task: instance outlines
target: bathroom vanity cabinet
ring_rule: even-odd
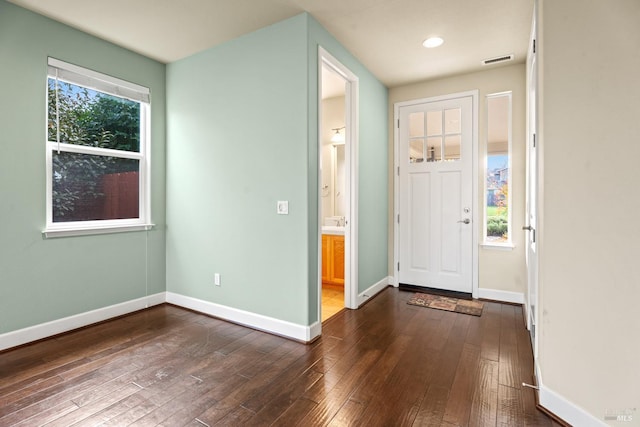
[[[322,234],[322,283],[334,285],[344,286],[344,261],[345,257],[344,248],[344,235]]]

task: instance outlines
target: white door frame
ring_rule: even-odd
[[[346,82],[345,89],[345,187],[346,191],[345,216],[345,307],[352,309],[358,309],[358,175],[358,106],[359,80],[356,75],[328,52],[320,46],[318,52],[318,172],[321,177],[320,165],[322,156],[322,146],[321,142],[322,132],[322,81],[321,77],[323,64],[344,78]],[[322,259],[322,208],[321,191],[318,189],[318,314],[320,323],[322,295],[321,267]]]
[[[399,261],[399,225],[397,220],[400,210],[400,193],[399,172],[400,165],[399,152],[399,108],[413,105],[447,100],[465,97],[472,97],[472,142],[473,146],[472,171],[472,289],[472,298],[478,298],[478,233],[479,215],[478,208],[479,204],[478,193],[478,106],[479,90],[471,90],[473,91],[462,92],[441,96],[432,97],[394,103],[394,119],[393,123],[394,131],[394,170],[393,174],[394,180],[394,214],[393,218],[394,226],[394,261],[393,265],[394,275],[394,286],[399,287],[399,273],[397,268]]]
[[[540,181],[540,143],[538,123],[539,104],[537,47],[534,53],[533,46],[537,41],[537,18],[538,2],[534,0],[534,9],[530,39],[526,62],[527,84],[527,128],[526,177],[526,203],[525,222],[526,226],[531,226],[535,229],[527,231],[525,235],[526,248],[527,285],[525,310],[527,322],[527,328],[533,336],[532,345],[534,364],[537,363],[540,327],[539,316],[539,279],[540,227],[539,207]],[[531,233],[535,233],[535,244],[531,242],[532,237]],[[530,180],[535,180],[534,184]]]

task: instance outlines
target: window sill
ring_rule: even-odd
[[[87,235],[94,235],[141,231],[146,231],[152,229],[156,224],[138,224],[136,225],[115,225],[101,227],[75,228],[61,228],[47,229],[42,232],[44,238],[48,239],[51,238],[67,237]]]
[[[481,248],[491,250],[507,251],[511,251],[516,248],[515,247],[512,243],[504,243],[500,244],[496,243],[482,243],[484,244],[480,244]]]

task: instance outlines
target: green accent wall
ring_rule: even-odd
[[[167,71],[168,128],[167,283],[168,291],[303,325],[309,325],[318,320],[318,44],[322,46],[360,77],[360,219],[360,276],[359,291],[364,290],[387,276],[387,140],[387,90],[308,14],[302,14],[169,65]],[[289,215],[276,215],[277,200],[289,200]],[[213,284],[214,273],[220,273],[222,285],[217,287]]]
[[[165,65],[139,55],[34,13],[0,0],[0,93],[0,302],[0,334],[165,291]],[[41,233],[45,226],[45,196],[46,80],[48,55],[56,58],[149,87],[152,95],[151,187],[152,221],[158,225],[153,231],[50,239],[44,239]]]
[[[257,31],[171,64],[167,68],[168,140],[167,271],[167,291],[303,325],[307,324],[307,230],[309,219],[307,207],[307,64],[304,17],[297,17]],[[278,215],[275,208],[278,200],[289,201],[289,215]],[[221,287],[214,286],[214,273],[221,274]]]

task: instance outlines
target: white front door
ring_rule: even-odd
[[[398,137],[399,215],[397,219],[399,232],[398,275],[399,283],[468,293],[472,292],[473,250],[472,200],[473,168],[473,96],[454,97],[402,106],[398,109],[399,128]]]

